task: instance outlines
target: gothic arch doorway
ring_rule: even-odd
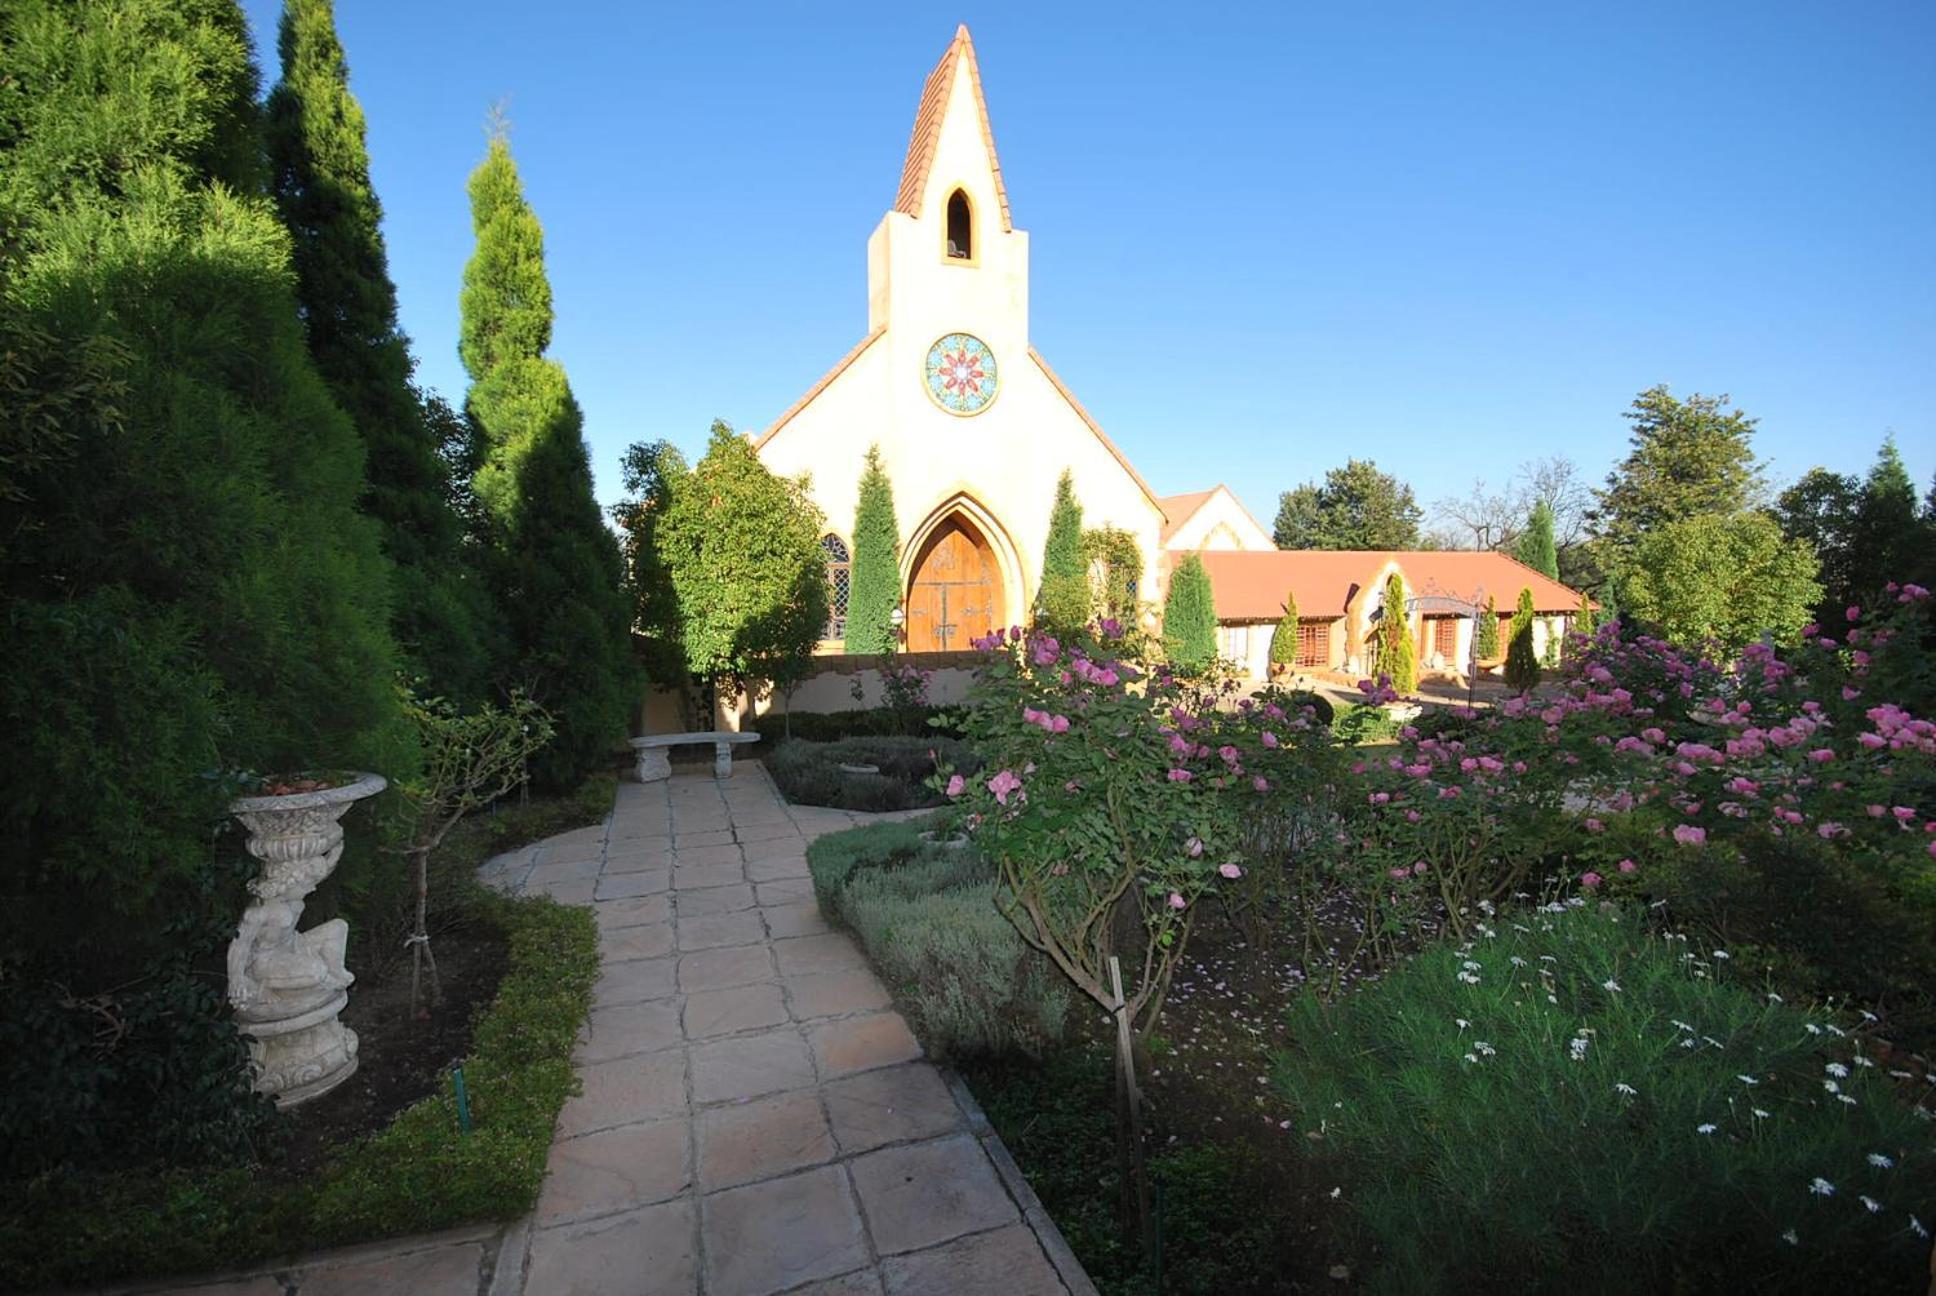
[[[961,651],[969,648],[970,642],[1005,624],[1004,583],[994,550],[985,532],[960,511],[951,512],[932,528],[917,550],[912,566],[906,606],[906,644],[909,652]]]

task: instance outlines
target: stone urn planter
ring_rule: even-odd
[[[246,849],[260,863],[259,875],[248,884],[254,901],[245,912],[227,955],[228,996],[243,1033],[250,1038],[258,1091],[273,1095],[279,1107],[287,1108],[322,1095],[348,1079],[357,1067],[357,1035],[338,1020],[354,977],[343,967],[349,926],[339,917],[307,931],[297,930],[307,896],[334,870],[343,852],[342,816],[354,803],[382,791],[388,783],[381,775],[353,772],[310,789],[237,798],[228,807],[249,832]]]

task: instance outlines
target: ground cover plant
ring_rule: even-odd
[[[808,863],[823,912],[852,930],[930,1053],[947,1060],[1006,1054],[1037,1055],[1066,1036],[1074,1001],[1055,970],[1030,950],[995,906],[996,871],[980,853],[956,838],[946,815],[900,823],[877,824],[825,836],[809,845]]]
[[[1646,929],[1637,914],[1576,899],[1477,922],[1468,941],[1435,943],[1377,985],[1329,1006],[1310,996],[1294,1005],[1273,1079],[1313,1155],[1332,1166],[1369,1260],[1371,1290],[1414,1292],[1474,1290],[1729,1291],[1909,1290],[1928,1261],[1931,1206],[1936,1203],[1936,1127],[1913,1101],[1931,1087],[1925,1073],[1879,1063],[1873,1044],[1824,1013],[1806,1011],[1731,975],[1728,951]]]
[[[10,1207],[0,1226],[0,1287],[29,1288],[230,1267],[283,1254],[517,1215],[535,1203],[557,1113],[576,1084],[570,1057],[597,970],[596,930],[588,910],[568,908],[543,898],[511,899],[483,889],[474,879],[476,867],[495,853],[594,820],[610,807],[612,781],[602,778],[573,796],[499,806],[457,826],[431,861],[432,931],[470,925],[501,933],[507,957],[503,977],[461,1045],[474,1128],[461,1134],[447,1073],[439,1069],[434,1088],[381,1125],[331,1147],[299,1137],[289,1144],[287,1127],[319,1113],[267,1114],[251,1143],[200,1156],[157,1154],[120,1171],[76,1172],[48,1169],[12,1178],[1,1188]],[[401,942],[375,938],[366,944],[374,961],[354,966],[361,978],[397,974]],[[391,921],[399,938],[414,922],[413,887],[395,894]],[[184,1009],[167,1003],[166,1032],[180,1032]],[[10,1087],[9,1116],[21,1095]]]
[[[819,742],[798,738],[783,740],[765,757],[765,766],[784,796],[795,804],[827,806],[863,812],[885,812],[939,806],[946,799],[928,784],[939,766],[975,770],[980,764],[972,749],[958,740],[939,737],[866,736]],[[843,766],[873,766],[877,772],[850,771]]]

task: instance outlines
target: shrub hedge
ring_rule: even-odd
[[[509,942],[509,966],[494,1003],[479,1017],[464,1070],[474,1126],[468,1136],[459,1132],[454,1097],[447,1090],[417,1102],[374,1138],[349,1146],[309,1179],[277,1183],[256,1168],[91,1175],[47,1175],[9,1189],[10,1207],[0,1225],[0,1289],[32,1288],[237,1266],[309,1250],[516,1216],[536,1203],[557,1113],[577,1085],[571,1059],[576,1032],[588,1013],[597,969],[597,931],[589,909],[563,907],[548,898],[509,898],[480,890],[474,900],[480,916],[503,927]]]
[[[875,825],[824,836],[808,847],[808,863],[823,910],[851,929],[930,1053],[946,1059],[1013,1053],[1034,1055],[1065,1037],[1072,1000],[1059,972],[1023,942],[1015,928],[995,907],[995,870],[975,850],[923,840],[924,831],[947,834],[945,816]]]
[[[968,774],[981,765],[970,749],[959,740],[937,737],[853,737],[825,743],[798,739],[782,742],[766,757],[766,768],[784,795],[795,804],[828,806],[863,812],[880,812],[939,806],[945,798],[924,783],[935,772],[937,761]],[[844,764],[878,766],[879,774],[851,773],[840,768]]]

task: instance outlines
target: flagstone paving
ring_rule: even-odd
[[[737,761],[730,781],[684,771],[659,784],[622,783],[609,819],[494,858],[482,874],[494,886],[595,908],[602,968],[577,1060],[583,1090],[561,1112],[540,1202],[525,1220],[355,1248],[167,1289],[207,1296],[318,1296],[338,1292],[467,1296],[1092,1296],[1094,1289],[965,1088],[929,1062],[855,944],[820,916],[805,862],[806,843],[824,833],[890,817],[787,805],[757,762]]]

